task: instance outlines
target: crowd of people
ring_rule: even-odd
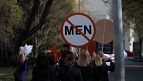
[[[32,77],[31,81],[109,81],[108,76],[108,71],[109,71],[113,72],[115,68],[115,63],[111,59],[105,60],[103,58],[103,54],[105,54],[101,51],[92,54],[92,57],[86,49],[79,49],[79,50],[75,55],[74,53],[70,51],[70,47],[68,46],[63,46],[60,52],[61,56],[59,60],[57,60],[55,54],[49,50],[46,50],[46,49],[42,51],[43,50],[38,51],[38,55],[35,59],[35,64],[34,62],[32,73]],[[14,74],[15,80],[16,81],[27,81],[28,69],[28,59],[26,55],[24,54],[19,54],[19,59],[17,68]],[[108,60],[108,64],[106,63]]]

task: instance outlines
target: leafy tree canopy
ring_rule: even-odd
[[[143,7],[143,0],[122,0],[123,4],[123,11],[126,15],[128,19],[128,21],[130,21],[134,23],[135,23],[135,28],[134,28],[140,39],[141,38],[143,41],[143,22],[142,24],[143,18],[143,9],[142,11]]]

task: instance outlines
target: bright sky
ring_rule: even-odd
[[[111,6],[110,2],[113,0],[109,0],[109,3],[108,0],[80,0],[81,4],[81,10],[89,12],[93,15],[96,20],[105,19],[106,17],[106,15],[110,15],[110,10]],[[107,3],[104,3],[104,1],[107,1]]]

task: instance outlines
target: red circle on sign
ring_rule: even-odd
[[[62,23],[61,27],[62,31],[61,34],[65,42],[69,44],[74,47],[82,47],[87,44],[87,43],[92,41],[94,39],[96,30],[95,27],[94,21],[87,15],[82,13],[75,13],[73,14],[72,14],[65,18],[63,22]],[[74,24],[68,20],[70,17],[74,16],[75,15],[79,15],[84,16],[90,20],[93,26],[94,32],[93,30],[93,35],[90,40],[86,35],[83,34],[83,33],[77,29],[76,28],[74,29],[78,30],[78,33],[79,31],[81,35],[82,34],[83,37],[89,41],[85,44],[81,45],[75,45],[70,43],[64,36],[63,28],[65,23],[66,22],[67,22],[74,27],[75,27]],[[79,42],[80,42],[80,41],[79,40]]]

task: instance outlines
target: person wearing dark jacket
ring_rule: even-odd
[[[60,67],[64,66],[65,62],[65,60],[66,56],[71,52],[68,50],[65,50],[61,51],[61,58],[60,58],[58,63]]]
[[[45,53],[39,53],[36,59],[36,62],[32,72],[32,80],[30,81],[49,81],[49,76],[50,74],[48,68],[48,61],[46,56]]]
[[[84,49],[82,49],[79,53],[79,55],[77,65],[78,67],[81,71],[82,80],[85,81],[94,81],[94,76],[95,78],[94,73],[94,67],[91,63],[91,59],[88,51]]]
[[[64,66],[64,62],[66,61],[64,61],[66,56],[69,54],[70,50],[70,46],[66,44],[64,44],[61,48],[60,52],[61,58],[60,58],[58,63],[60,67],[61,65],[61,67]]]
[[[38,56],[36,60],[36,64],[33,70],[32,75],[32,80],[30,81],[57,81],[58,74],[57,71],[58,66],[57,68],[55,57],[53,53],[52,55],[52,53],[47,51],[47,52],[42,53],[38,54]]]
[[[55,55],[51,52],[46,52],[46,54],[48,58],[47,57],[49,64],[49,66],[48,66],[50,74],[50,81],[58,81],[58,74],[59,66],[57,64],[57,60]]]
[[[110,65],[107,65],[103,58],[103,52],[98,52],[98,54],[94,54],[93,59],[94,63],[92,64],[94,64],[95,72],[95,77],[96,75],[95,81],[109,81],[108,75],[108,71],[109,71],[113,72],[115,68],[115,63],[111,61],[110,60]]]
[[[18,66],[14,74],[15,81],[26,81],[27,80],[28,70],[28,57],[24,54],[19,54],[18,61]]]
[[[80,69],[79,69],[74,65],[75,63],[75,55],[71,52],[68,54],[67,55],[65,58],[65,62],[63,66],[59,68],[59,81],[82,81]]]

